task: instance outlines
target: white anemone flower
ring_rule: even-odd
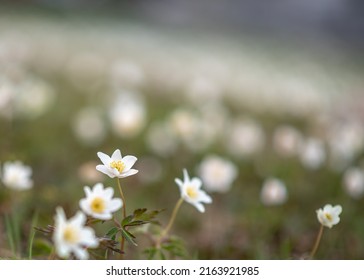
[[[287,201],[287,189],[285,185],[281,180],[274,178],[270,178],[265,181],[261,190],[260,197],[263,204],[267,206],[280,205]]]
[[[31,179],[32,171],[31,167],[25,165],[21,162],[20,161],[16,161],[14,162],[8,162],[4,163],[2,179],[2,182],[9,188],[19,190],[24,190],[32,188],[33,184],[33,182]]]
[[[63,209],[59,207],[56,209],[55,222],[55,230],[53,236],[53,240],[56,248],[56,252],[59,257],[64,258],[69,258],[70,254],[73,253],[77,259],[88,259],[89,255],[86,248],[96,248],[99,243],[92,228],[84,226],[86,221],[86,215],[79,210],[76,215],[68,220],[67,220]]]
[[[97,183],[92,190],[89,186],[85,186],[84,189],[86,196],[86,198],[81,199],[79,204],[82,211],[88,215],[97,219],[104,220],[108,220],[112,218],[112,213],[115,212],[121,208],[123,204],[122,200],[119,198],[112,198],[114,193],[113,188],[109,187],[104,189],[103,183]]]
[[[202,182],[199,178],[195,177],[191,179],[190,178],[186,169],[183,170],[184,177],[183,182],[181,179],[177,178],[175,180],[176,184],[179,186],[182,199],[196,207],[198,211],[203,212],[201,213],[205,212],[205,208],[203,204],[201,203],[211,203],[212,199],[205,191],[201,190]]]
[[[335,225],[339,223],[340,219],[339,215],[340,215],[342,211],[342,207],[339,205],[333,206],[329,204],[327,204],[321,209],[316,210],[318,221],[324,226],[331,228]]]
[[[131,156],[129,155],[122,157],[121,153],[119,149],[114,151],[111,157],[99,151],[97,154],[103,164],[98,166],[97,164],[96,169],[112,178],[122,178],[130,176],[136,174],[138,170],[130,168],[133,166],[137,159],[135,156]]]
[[[222,192],[220,193],[226,192],[230,189],[233,182],[238,175],[238,171],[236,166],[230,161],[218,156],[214,155],[210,155],[204,158],[199,167],[199,173],[207,191],[216,192]]]
[[[364,193],[364,173],[360,168],[356,167],[352,167],[345,171],[343,181],[343,185],[345,190],[352,198],[357,199],[363,197]]]

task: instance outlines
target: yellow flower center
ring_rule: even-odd
[[[195,199],[197,197],[198,193],[196,189],[192,186],[188,186],[186,190],[187,194],[190,198]]]
[[[67,226],[64,230],[63,234],[63,238],[66,242],[71,243],[76,243],[78,240],[78,234],[76,230],[71,226]]]
[[[325,217],[330,221],[334,220],[333,219],[331,214],[327,213],[325,213]]]
[[[122,173],[123,169],[124,171],[125,165],[123,162],[119,160],[120,161],[114,161],[110,163],[110,167],[113,168],[117,169],[119,173]]]
[[[105,209],[105,202],[102,198],[98,197],[96,197],[92,200],[91,204],[91,208],[93,212],[98,213],[103,213]]]

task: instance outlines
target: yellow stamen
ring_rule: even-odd
[[[105,202],[102,198],[98,197],[97,197],[93,199],[91,203],[91,208],[93,212],[98,213],[103,213],[105,209]]]
[[[77,232],[73,227],[69,226],[67,226],[64,231],[63,234],[63,239],[67,242],[72,243],[76,243],[78,240],[78,236]]]
[[[192,186],[188,186],[190,187],[187,187],[186,191],[188,196],[193,199],[197,197],[198,193],[196,189]]]
[[[334,220],[333,219],[331,214],[327,213],[325,213],[325,217],[330,221]]]
[[[125,165],[122,161],[118,160],[120,161],[114,161],[110,163],[110,167],[113,168],[117,169],[119,173],[123,173],[121,172],[125,169]]]

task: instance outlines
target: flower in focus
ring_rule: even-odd
[[[16,161],[14,162],[8,162],[4,163],[2,180],[5,185],[9,188],[13,189],[22,190],[30,189],[33,185],[33,181],[31,179],[32,171],[31,167],[25,165],[21,162],[20,161]]]
[[[344,188],[347,193],[352,197],[356,199],[357,199],[361,198],[364,194],[364,173],[360,168],[356,167],[352,167],[345,171],[343,181]]]
[[[260,194],[262,203],[267,206],[284,204],[283,203],[287,200],[287,190],[285,185],[281,180],[273,178],[269,178],[271,179],[267,179],[264,183]]]
[[[119,198],[112,198],[114,193],[114,189],[110,187],[104,189],[103,183],[97,183],[92,190],[87,186],[83,187],[87,198],[80,199],[80,207],[84,213],[97,219],[108,220],[112,218],[112,213],[118,210],[122,207],[123,201]]]
[[[72,252],[79,259],[88,259],[89,255],[87,251],[87,247],[94,248],[98,247],[98,241],[92,228],[88,227],[84,227],[86,220],[86,216],[80,211],[73,217],[67,220],[63,209],[59,207],[56,209],[55,224],[55,230],[53,236],[53,241],[55,245],[57,255],[62,258],[68,258]]]
[[[122,178],[130,176],[135,174],[139,171],[131,168],[133,166],[137,159],[135,156],[131,156],[129,155],[122,157],[121,153],[119,149],[114,151],[111,157],[101,152],[96,153],[104,165],[96,165],[96,169],[112,178],[119,177],[117,178]]]
[[[202,162],[199,167],[199,173],[203,182],[205,186],[207,191],[223,192],[227,192],[230,188],[232,183],[236,177],[238,172],[236,166],[231,162],[222,158],[217,156],[212,155],[205,158]]]
[[[212,198],[208,195],[202,189],[201,191],[202,182],[199,178],[195,177],[191,179],[190,179],[186,169],[183,170],[184,177],[183,182],[181,179],[177,178],[175,180],[176,184],[179,186],[182,199],[196,207],[200,212],[205,212],[205,209],[203,204],[201,203],[210,203],[212,202]]]
[[[342,211],[342,207],[339,205],[333,206],[329,204],[326,204],[323,209],[320,209],[316,210],[318,220],[322,225],[327,227],[332,228],[332,226],[338,224],[340,220],[339,215],[340,215]]]

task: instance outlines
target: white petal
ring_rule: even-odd
[[[330,212],[331,214],[332,208],[333,208],[331,204],[326,204],[323,209],[324,212]]]
[[[80,247],[76,247],[75,249],[74,247],[74,251],[73,249],[75,255],[77,259],[84,260],[88,259],[89,257],[89,255],[86,249]]]
[[[89,206],[88,200],[84,198],[79,201],[79,205],[82,211],[86,213],[88,215],[90,215],[90,211],[91,213]]]
[[[126,171],[130,170],[133,165],[134,165],[137,160],[138,159],[134,156],[127,155],[129,156],[125,156],[122,160],[125,165],[125,171]]]
[[[199,178],[195,177],[193,179],[192,177],[191,183],[194,187],[195,186],[196,189],[200,189],[202,185],[202,182]]]
[[[122,156],[120,150],[118,149],[116,150],[115,150],[111,157],[113,161],[114,160],[117,161],[121,160],[120,161],[122,160]]]
[[[112,187],[108,187],[104,189],[104,196],[105,198],[110,200],[113,196],[114,192],[114,189]]]
[[[78,211],[75,216],[71,217],[73,218],[70,218],[68,222],[72,225],[77,227],[81,227],[85,224],[86,220],[86,217],[84,213],[80,211]]]
[[[196,207],[199,212],[204,213],[205,212],[205,208],[203,204],[201,203],[194,203],[193,205]]]
[[[100,159],[104,165],[109,165],[112,160],[107,154],[100,152],[98,152],[97,155]]]
[[[119,176],[120,178],[124,178],[135,174],[139,172],[137,171],[139,170],[131,169],[129,171],[121,173]]]
[[[175,182],[181,189],[183,186],[183,181],[182,183],[181,179],[177,178],[176,177]]]
[[[186,169],[183,169],[184,181],[185,183],[190,181],[190,179],[188,173]]]
[[[96,195],[102,195],[103,193],[103,189],[104,187],[102,183],[98,183],[94,185],[93,190],[93,194]]]
[[[86,198],[90,196],[91,196],[92,192],[89,186],[85,186],[84,189],[86,196]]]
[[[64,258],[68,258],[70,254],[70,250],[69,246],[68,246],[64,244],[59,243],[57,244],[56,245],[56,252],[59,257]]]
[[[112,178],[115,178],[115,174],[112,173],[109,168],[108,168],[103,165],[98,165],[97,164],[96,169],[99,171],[107,175]]]
[[[342,207],[339,205],[335,206],[333,209],[333,213],[337,214],[335,215],[340,215],[342,212]]]
[[[110,213],[92,213],[92,217],[93,217],[100,220],[110,220],[112,218],[112,214]]]
[[[99,244],[99,243],[96,237],[93,229],[89,227],[86,227],[82,229],[81,234],[81,243],[86,246],[92,248],[96,248]]]
[[[212,198],[204,192],[202,191],[201,190],[199,194],[199,198],[198,200],[204,203],[212,203]]]
[[[122,207],[123,203],[121,199],[119,198],[115,198],[113,199],[109,202],[107,207],[108,211],[113,212],[117,211],[118,210]]]

